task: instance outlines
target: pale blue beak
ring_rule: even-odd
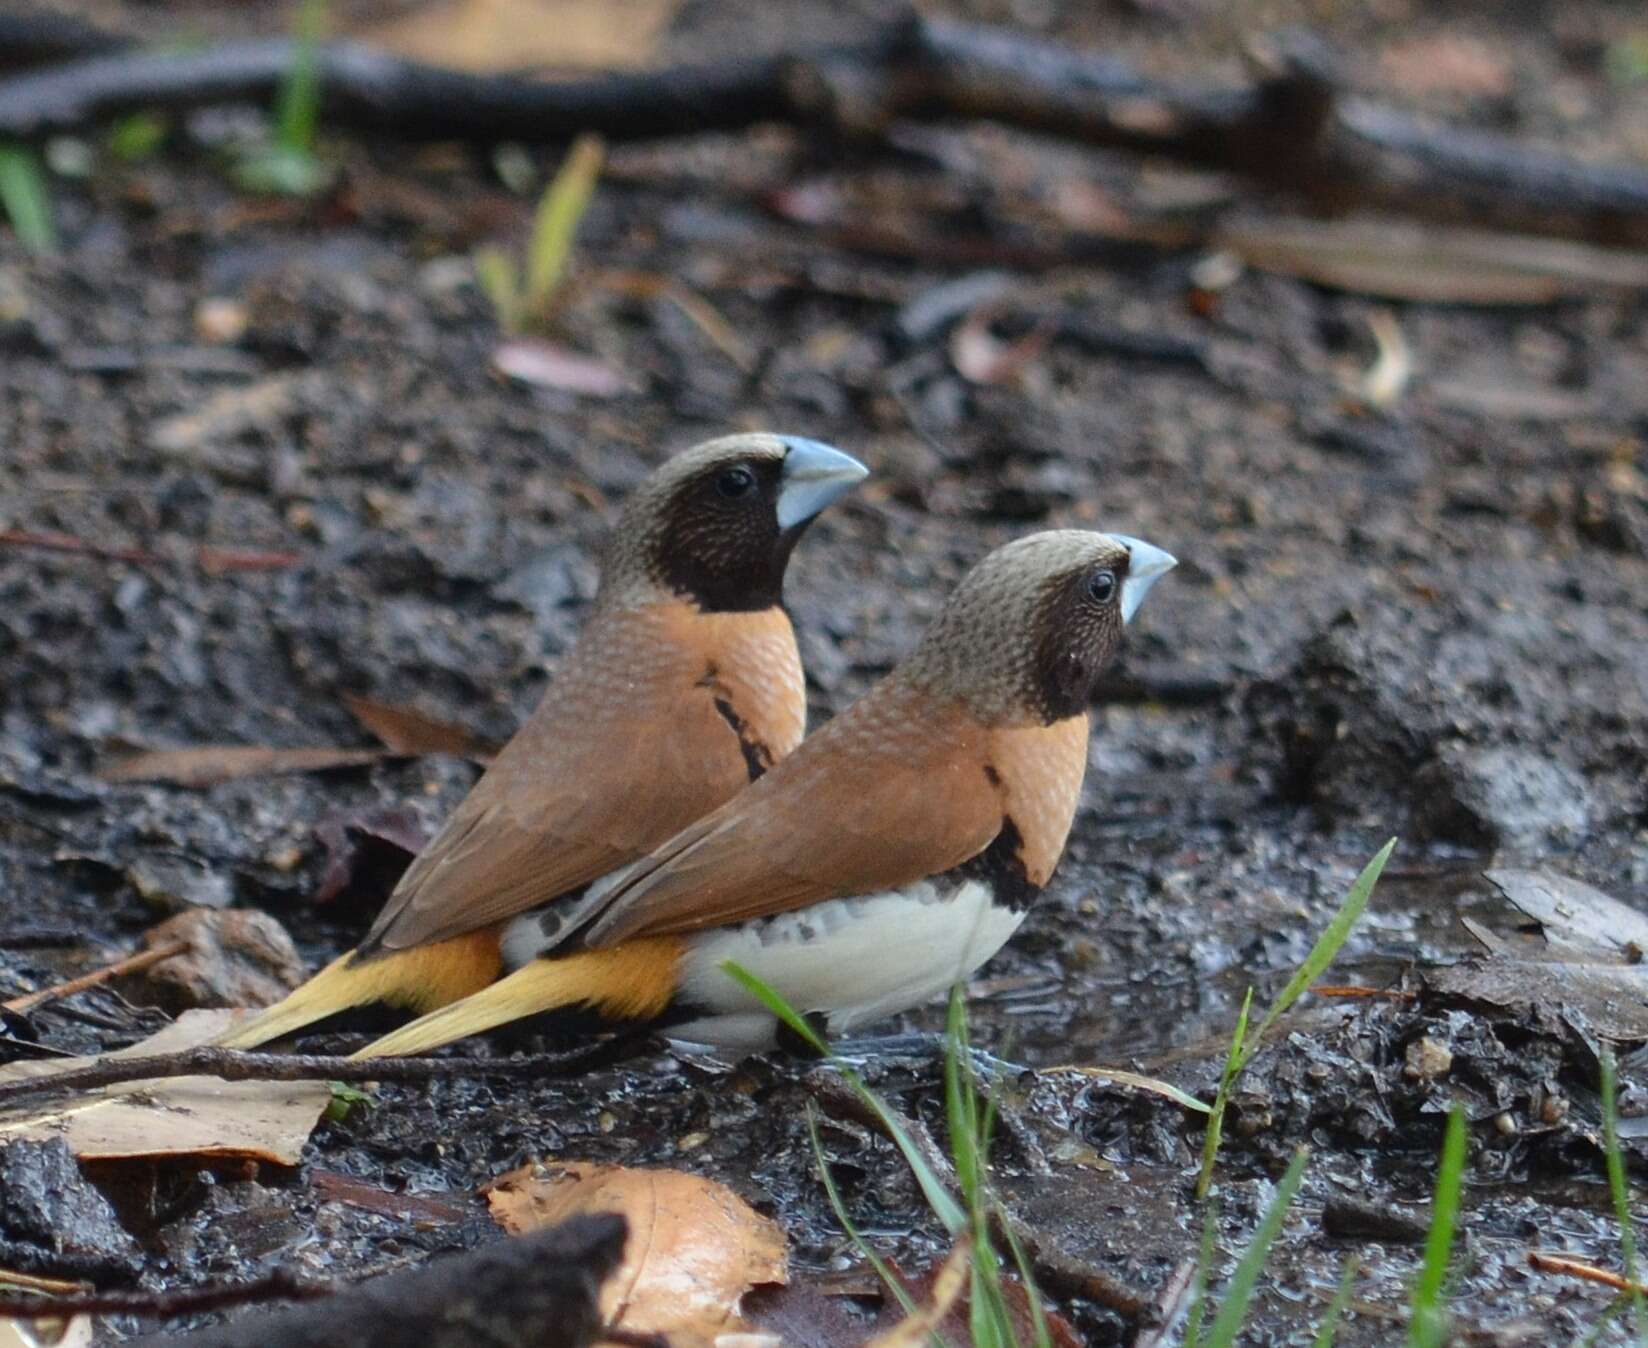
[[[810,520],[848,492],[868,475],[868,469],[856,459],[828,445],[801,437],[778,436],[786,451],[781,472],[781,484],[776,504],[777,521],[781,530],[788,530]]]
[[[1124,623],[1129,622],[1156,581],[1177,565],[1177,559],[1165,551],[1139,539],[1114,533],[1111,537],[1128,549],[1130,556],[1127,578],[1123,581],[1120,609]]]

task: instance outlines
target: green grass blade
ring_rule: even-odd
[[[725,961],[720,967],[806,1042],[831,1061],[864,1105],[873,1113],[906,1160],[934,1214],[953,1237],[969,1227],[967,1215],[952,1196],[915,1145],[904,1128],[875,1093],[865,1086],[861,1078],[832,1054],[827,1044],[804,1018],[786,1003],[778,993],[757,977],[733,961]]]
[[[1247,990],[1238,1017],[1204,1135],[1204,1145],[1195,1193],[1199,1200],[1205,1198],[1211,1186],[1213,1168],[1222,1139],[1222,1125],[1231,1089],[1243,1064],[1253,992],[1251,985]]]
[[[1205,1210],[1197,1263],[1189,1296],[1189,1308],[1182,1342],[1185,1348],[1198,1348],[1207,1308],[1207,1288],[1216,1251],[1217,1225],[1217,1201]]]
[[[1444,1288],[1457,1226],[1466,1150],[1466,1130],[1463,1110],[1457,1103],[1449,1111],[1433,1205],[1433,1212],[1420,1273],[1412,1297],[1408,1339],[1409,1348],[1440,1348],[1447,1334]]]
[[[1625,1277],[1631,1285],[1629,1293],[1639,1348],[1648,1347],[1648,1310],[1638,1282],[1638,1265],[1636,1243],[1623,1155],[1618,1135],[1617,1066],[1612,1049],[1604,1047],[1601,1054],[1601,1082],[1606,1168],[1615,1215],[1620,1229],[1622,1264]]]
[[[1278,1018],[1285,1013],[1333,961],[1365,909],[1379,878],[1397,843],[1393,836],[1366,866],[1353,884],[1343,904],[1270,1008],[1247,1044],[1241,1064],[1245,1068]]]
[[[998,1208],[997,1227],[1003,1234],[1026,1293],[1035,1337],[1035,1348],[1052,1348],[1051,1334],[1038,1284],[1027,1256],[1003,1210]]]
[[[565,160],[541,198],[535,214],[528,256],[526,298],[529,315],[540,318],[565,273],[580,222],[591,200],[604,159],[604,144],[598,136],[585,134],[574,142]]]
[[[326,26],[327,0],[304,0],[298,15],[294,40],[294,54],[279,91],[275,117],[275,143],[290,155],[309,155],[313,153],[318,126],[321,89],[318,49]]]
[[[902,1283],[859,1232],[848,1211],[836,1185],[823,1148],[816,1109],[809,1105],[808,1118],[809,1135],[821,1179],[830,1205],[842,1227],[858,1251],[870,1265],[897,1301],[907,1316],[915,1313],[916,1307]]]
[[[44,171],[32,148],[19,144],[0,143],[0,202],[21,244],[33,253],[51,252],[57,245],[57,237],[52,213],[49,184]]]
[[[1232,1348],[1244,1322],[1261,1272],[1269,1255],[1270,1249],[1281,1229],[1286,1215],[1301,1185],[1309,1152],[1302,1148],[1296,1152],[1240,1261],[1201,1348]]]
[[[963,1062],[966,1031],[965,1015],[959,987],[952,989],[948,1012],[944,1068],[947,1119],[951,1153],[964,1203],[973,1211],[978,1209],[983,1163],[980,1146],[980,1128],[975,1091],[967,1065]]]
[[[734,961],[722,962],[720,969],[747,991],[822,1057],[831,1059],[833,1055],[827,1043],[810,1023],[790,1006],[779,994],[762,980]]]
[[[1332,1348],[1336,1335],[1338,1326],[1353,1295],[1356,1278],[1360,1271],[1360,1262],[1354,1255],[1346,1259],[1340,1282],[1319,1326],[1312,1348]]]
[[[475,248],[472,258],[477,284],[490,303],[497,325],[503,333],[514,334],[521,330],[523,305],[518,271],[514,259],[508,251],[498,246],[487,245]]]

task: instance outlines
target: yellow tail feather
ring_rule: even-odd
[[[216,1042],[223,1047],[253,1048],[343,1011],[377,1005],[403,1009],[414,1016],[426,1013],[482,990],[497,978],[502,968],[496,930],[488,929],[441,942],[358,960],[352,951],[333,961],[278,1004],[224,1033]]]
[[[423,1016],[358,1051],[353,1057],[408,1056],[425,1053],[458,1040],[539,1013],[574,1006],[586,1007],[614,1020],[648,1019],[663,1012],[675,991],[676,970],[684,945],[678,937],[652,937],[633,940],[612,948],[536,960],[481,991]]]

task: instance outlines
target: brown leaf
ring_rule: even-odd
[[[328,747],[276,748],[262,746],[208,745],[171,750],[146,751],[118,759],[100,769],[97,776],[110,783],[149,781],[187,787],[202,788],[250,777],[331,770],[367,765],[394,756],[393,751]]]
[[[494,1219],[512,1233],[531,1231],[581,1213],[618,1212],[627,1218],[631,1231],[621,1269],[602,1286],[601,1309],[606,1319],[632,1331],[667,1333],[673,1348],[712,1343],[717,1334],[741,1330],[740,1300],[753,1285],[787,1281],[787,1241],[781,1229],[720,1183],[682,1172],[568,1162],[525,1167],[497,1178],[484,1190]]]
[[[83,1092],[42,1104],[25,1102],[0,1115],[0,1143],[18,1138],[64,1137],[78,1158],[103,1160],[172,1157],[247,1159],[284,1166],[298,1165],[307,1138],[331,1098],[326,1082],[228,1082],[212,1077],[196,1076],[131,1082]],[[177,1052],[209,1041],[245,1012],[196,1009],[145,1041],[108,1056],[121,1057]],[[0,1069],[0,1083],[50,1075],[95,1061],[79,1057],[15,1063]]]
[[[326,863],[311,900],[318,905],[331,902],[347,892],[355,899],[374,907],[388,897],[413,858],[429,840],[430,832],[423,820],[409,809],[389,809],[351,816],[335,816],[319,822],[313,833],[325,850]]]
[[[1458,96],[1502,97],[1511,91],[1512,55],[1505,47],[1461,34],[1440,33],[1402,38],[1386,47],[1379,59],[1382,80],[1391,87],[1409,95],[1444,94]]]
[[[311,1169],[306,1172],[313,1191],[321,1201],[339,1203],[411,1223],[423,1228],[436,1227],[466,1220],[474,1213],[473,1196],[461,1194],[454,1197],[432,1194],[392,1191],[337,1172]]]
[[[867,1341],[863,1348],[924,1348],[930,1338],[950,1316],[968,1279],[972,1248],[970,1241],[961,1240],[931,1278],[928,1295],[924,1303],[917,1305],[915,1312],[891,1329]]]
[[[421,6],[407,17],[370,27],[363,35],[368,41],[409,58],[450,68],[485,73],[497,73],[544,67],[567,69],[611,69],[643,66],[651,57],[658,39],[680,6],[678,0],[465,0]]]
[[[360,724],[391,750],[405,755],[448,754],[484,761],[488,760],[495,749],[465,727],[427,715],[411,707],[381,702],[373,699],[346,693],[342,698],[345,706]]]

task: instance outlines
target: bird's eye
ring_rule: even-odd
[[[748,494],[756,485],[755,475],[749,468],[742,466],[734,466],[721,472],[715,480],[716,489],[721,496],[728,499],[738,499]]]
[[[1117,588],[1117,578],[1115,572],[1109,569],[1104,569],[1096,572],[1089,578],[1087,588],[1092,599],[1101,604],[1108,603],[1113,597]]]

